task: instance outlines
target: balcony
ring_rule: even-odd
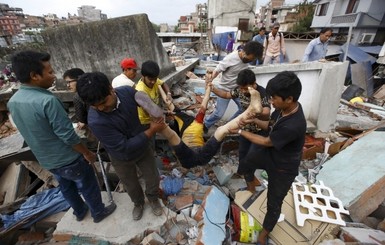
[[[333,16],[330,23],[333,24],[340,24],[355,23],[359,13],[355,13],[353,14],[349,14],[337,16]]]
[[[352,25],[354,27],[376,27],[380,26],[381,20],[376,19],[366,13],[362,12],[357,12],[359,13],[345,14],[346,15],[333,16],[330,22],[331,25],[335,25],[337,26],[344,27]]]

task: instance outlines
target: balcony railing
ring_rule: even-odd
[[[354,14],[349,14],[337,16],[333,16],[330,23],[333,24],[338,24],[351,23],[355,23],[355,22],[358,17],[359,13],[352,13]]]

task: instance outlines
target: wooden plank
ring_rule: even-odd
[[[18,178],[21,171],[21,166],[14,163],[12,163],[6,170],[2,175],[0,179],[0,195],[4,195],[4,203],[11,203],[16,200],[18,185]]]
[[[380,204],[384,201],[385,193],[385,175],[368,188],[356,199],[349,205],[346,206],[350,213],[350,216],[354,222],[360,222],[370,214],[376,210]]]
[[[58,183],[54,177],[52,173],[45,169],[40,166],[38,162],[32,161],[22,161],[21,163],[28,169],[36,175],[40,179],[44,181],[46,183],[44,184],[50,185],[56,187],[58,186]]]

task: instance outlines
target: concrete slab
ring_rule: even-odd
[[[47,51],[52,55],[51,63],[55,71],[56,77],[61,77],[65,70],[71,67],[78,67],[88,72],[95,71],[100,71],[106,74],[110,80],[121,73],[120,62],[124,57],[134,57],[140,67],[144,61],[152,60],[158,63],[160,67],[160,77],[164,77],[170,73],[175,71],[175,65],[172,63],[146,14],[140,14],[122,17],[107,19],[107,20],[91,22],[73,26],[63,26],[46,30],[42,35],[47,47]],[[137,80],[140,77],[138,73]]]
[[[278,73],[286,70],[295,72],[301,81],[302,87],[302,92],[299,101],[302,105],[306,119],[316,125],[318,130],[326,132],[333,128],[335,123],[338,109],[348,66],[348,62],[328,62],[324,63],[320,62],[309,62],[307,63],[285,64],[262,66],[253,67],[252,69],[256,75],[257,83],[265,88],[268,82],[268,81]]]
[[[383,140],[385,136],[385,132],[375,131],[356,141],[350,146],[336,155],[330,160],[324,163],[323,167],[317,177],[317,180],[325,182],[323,183],[333,190],[335,196],[341,200],[344,207],[348,209],[351,217],[355,222],[359,222],[365,217],[377,209],[379,205],[383,202],[385,194],[385,170],[383,160],[385,157],[385,141]]]
[[[70,235],[86,237],[92,237],[97,240],[103,240],[108,241],[114,244],[126,244],[132,239],[141,234],[147,230],[158,230],[166,221],[166,220],[176,216],[176,213],[170,210],[164,210],[167,215],[155,216],[152,212],[150,206],[146,203],[142,219],[138,221],[134,221],[132,218],[132,210],[134,206],[127,193],[113,193],[114,200],[117,205],[116,211],[100,223],[94,224],[89,212],[83,221],[77,222],[72,213],[72,209],[69,210],[58,224],[54,234],[54,239],[61,236]],[[107,203],[108,197],[106,192],[102,192],[102,196],[105,203]]]

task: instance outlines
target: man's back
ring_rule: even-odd
[[[51,93],[45,89],[27,86],[22,86],[19,90],[10,100],[7,104],[13,119],[18,129],[42,166],[47,169],[51,169],[67,165],[78,158],[80,154],[74,151],[71,146],[80,143],[80,140],[76,134],[70,121],[60,101]]]

